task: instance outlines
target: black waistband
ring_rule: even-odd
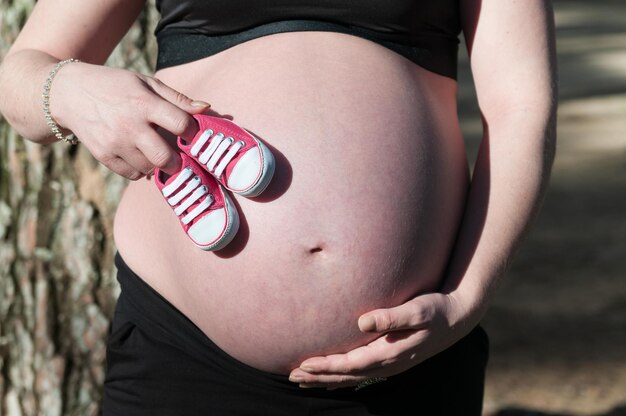
[[[244,31],[225,35],[209,35],[182,29],[165,29],[157,33],[158,53],[156,66],[157,70],[190,62],[213,55],[246,41],[272,34],[279,33],[303,31],[320,31],[344,33],[364,38],[377,43],[403,56],[424,68],[431,71],[456,80],[457,62],[457,44],[443,38],[429,37],[410,45],[384,39],[384,35],[367,29],[330,22],[313,20],[287,20],[260,25]]]

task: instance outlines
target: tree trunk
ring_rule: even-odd
[[[103,167],[81,145],[71,146],[64,143],[42,146],[24,140],[0,118],[0,416],[37,415],[96,415],[100,413],[105,359],[105,343],[118,289],[113,261],[115,249],[112,233],[113,216],[126,181]],[[107,65],[126,68],[149,74],[154,63],[155,47],[152,33],[157,15],[151,0],[142,15],[108,61]],[[0,0],[0,57],[4,56],[34,5],[35,0]]]

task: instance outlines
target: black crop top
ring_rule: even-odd
[[[155,30],[158,46],[157,69],[186,63],[212,55],[236,45],[258,37],[275,33],[298,31],[330,31],[350,34],[371,40],[397,52],[430,71],[452,78],[456,78],[458,45],[460,31],[459,0],[277,0],[273,1],[259,0],[204,1],[200,0],[157,0],[156,5],[162,16]]]

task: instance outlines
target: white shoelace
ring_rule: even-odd
[[[213,172],[216,177],[220,177],[226,167],[236,155],[239,150],[245,146],[244,142],[240,140],[235,142],[234,138],[229,136],[225,138],[223,133],[219,132],[214,135],[213,129],[206,129],[191,148],[191,153],[194,157],[198,157],[199,162],[206,165],[210,172]],[[201,149],[212,136],[212,139],[208,147],[198,156]],[[224,154],[228,149],[228,153]],[[219,163],[216,168],[218,161]]]
[[[174,206],[182,201],[187,195],[191,194],[181,205],[174,209],[177,216],[181,216],[191,205],[197,201],[204,195],[208,194],[207,186],[201,185],[201,179],[195,175],[192,178],[193,170],[186,166],[173,181],[162,189],[163,195],[167,198],[167,202],[172,206]],[[213,195],[208,195],[203,201],[180,220],[186,225],[210,207],[214,200]],[[186,186],[176,193],[173,192],[186,182]]]

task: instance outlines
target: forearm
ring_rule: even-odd
[[[59,60],[52,56],[43,52],[34,50],[22,50],[6,56],[0,67],[0,112],[14,129],[23,136],[35,142],[43,144],[57,141],[46,122],[44,116],[42,98],[43,86],[50,72]]]
[[[555,117],[553,107],[542,113],[520,110],[501,117],[491,122],[485,122],[485,134],[477,160],[459,236],[449,266],[443,292],[451,294],[465,306],[466,316],[458,318],[460,322],[469,319],[468,325],[475,325],[485,311],[501,278],[505,272],[514,254],[530,227],[539,210],[549,178],[555,149]]]
[[[42,93],[44,84],[48,75],[60,59],[75,58],[101,66],[140,13],[144,5],[144,0],[104,0],[86,3],[80,0],[48,0],[36,2],[32,12],[0,66],[0,111],[10,124],[22,135],[38,143],[48,143],[56,140],[51,134],[43,115]],[[55,117],[54,85],[67,69],[63,68],[54,80],[52,93],[51,112]]]

